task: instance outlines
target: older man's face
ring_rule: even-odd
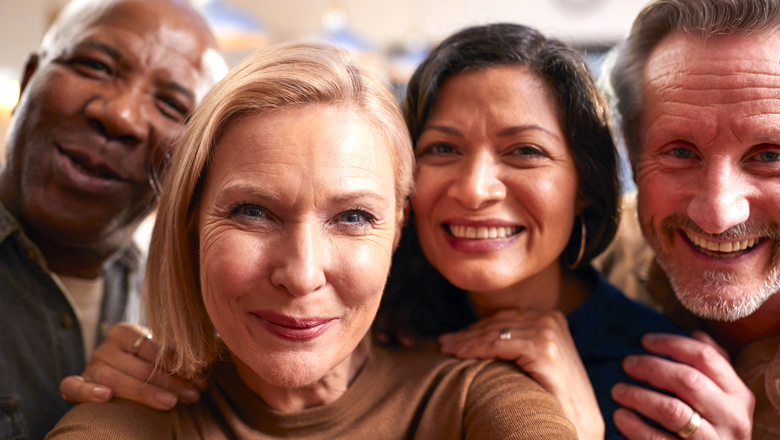
[[[637,164],[640,220],[643,230],[682,303],[693,312],[710,319],[733,320],[749,315],[768,297],[780,289],[778,266],[780,255],[780,47],[780,34],[747,36],[735,35],[713,37],[705,40],[675,32],[666,37],[651,53],[644,75],[643,107],[640,129],[641,147]]]
[[[126,243],[135,226],[154,205],[149,172],[160,164],[187,116],[211,79],[207,55],[212,40],[201,24],[186,11],[167,2],[142,2],[124,1],[113,6],[98,17],[84,16],[91,23],[48,48],[31,70],[9,131],[9,144],[13,150],[10,159],[16,197],[9,208],[18,216],[36,242],[56,242],[59,246],[92,247],[103,253]]]

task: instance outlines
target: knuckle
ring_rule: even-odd
[[[103,342],[97,347],[93,350],[92,357],[90,362],[94,362],[95,360],[99,360],[104,361],[111,356],[113,351],[111,347],[108,342]]]
[[[554,329],[557,325],[557,320],[553,313],[549,312],[542,316],[538,320],[538,326],[543,329]]]
[[[677,376],[679,383],[689,391],[699,391],[703,389],[706,385],[704,377],[699,371],[692,368],[685,368],[680,371]]]
[[[752,424],[750,420],[744,418],[740,418],[734,423],[732,431],[735,439],[750,439],[752,434]]]
[[[658,402],[657,409],[658,413],[663,417],[669,420],[682,423],[686,420],[684,416],[686,410],[685,405],[680,401],[676,399],[663,399]]]
[[[111,326],[106,334],[105,339],[108,340],[115,340],[120,338],[124,334],[126,330],[122,323]]]
[[[722,355],[713,347],[709,345],[705,344],[699,344],[701,347],[696,354],[696,361],[700,362],[703,364],[711,364],[722,358]]]
[[[112,368],[107,368],[103,367],[94,368],[91,372],[91,380],[92,382],[106,386],[110,388],[115,388],[117,381],[117,376]]]
[[[541,356],[549,362],[553,363],[558,361],[560,353],[557,344],[552,341],[548,340],[544,340],[537,343],[538,349]]]

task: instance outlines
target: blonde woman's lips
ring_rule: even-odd
[[[258,320],[261,325],[269,332],[285,340],[302,342],[314,339],[326,331],[330,325],[336,318],[313,317],[301,318],[287,316],[276,312],[265,310],[251,312]]]

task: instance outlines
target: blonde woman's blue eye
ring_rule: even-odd
[[[242,205],[236,207],[232,209],[232,213],[236,215],[240,215],[242,216],[259,218],[265,216],[262,208],[257,206],[251,205]]]
[[[346,223],[361,223],[366,221],[366,218],[359,213],[355,212],[349,212],[342,215],[341,220]]]

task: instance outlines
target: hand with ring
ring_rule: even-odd
[[[574,344],[565,315],[557,311],[546,312],[506,310],[498,313],[456,333],[442,335],[439,340],[443,352],[462,358],[496,358],[513,361],[559,400],[566,415],[576,427],[580,439],[604,439],[605,427],[595,394],[587,373]]]
[[[755,397],[737,375],[721,348],[706,333],[698,332],[690,338],[675,335],[657,334],[645,335],[641,342],[648,351],[671,359],[648,355],[626,357],[622,366],[629,376],[675,395],[671,396],[637,386],[620,383],[612,388],[612,398],[624,407],[614,412],[615,426],[628,438],[634,440],[651,438],[721,439],[751,439],[752,417],[755,401]],[[677,437],[662,432],[646,423],[629,409],[641,414],[673,432],[677,433]]]
[[[171,375],[155,364],[158,351],[150,332],[142,326],[121,322],[110,329],[103,343],[95,349],[91,358],[81,376],[68,376],[60,383],[60,391],[65,399],[75,403],[108,401],[113,397],[119,397],[139,402],[155,409],[164,410],[172,409],[180,399],[183,403],[193,403],[197,401],[206,384],[203,378],[194,382]]]

